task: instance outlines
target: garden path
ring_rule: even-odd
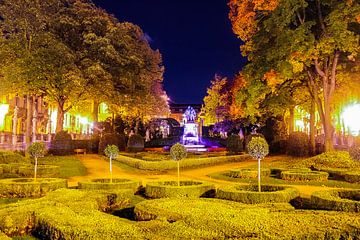
[[[218,186],[229,184],[229,182],[224,180],[214,179],[208,176],[210,174],[236,168],[244,168],[256,165],[256,161],[248,160],[250,161],[228,163],[211,166],[207,166],[193,169],[185,169],[180,171],[181,178],[188,179],[204,180],[213,182]],[[87,169],[87,174],[84,176],[78,176],[69,178],[68,181],[70,187],[77,186],[78,182],[94,178],[105,178],[109,177],[109,162],[104,158],[98,155],[92,154],[85,155],[76,155]],[[177,174],[176,170],[172,170],[160,173],[135,169],[127,166],[128,165],[113,165],[113,178],[128,178],[141,180],[144,185],[148,182],[161,179],[177,179]],[[312,192],[326,188],[327,187],[321,186],[293,185],[300,190],[302,196],[309,197]],[[268,164],[279,159],[283,156],[274,156],[272,157],[267,157],[266,160],[262,161],[263,164]]]

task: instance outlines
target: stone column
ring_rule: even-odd
[[[19,107],[15,106],[14,111],[13,121],[12,136],[12,145],[15,147],[17,143],[17,127],[18,115],[17,117],[18,113],[18,108]]]

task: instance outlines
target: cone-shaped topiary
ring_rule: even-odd
[[[261,187],[260,182],[261,179],[260,174],[260,162],[269,152],[269,148],[268,144],[264,138],[260,137],[252,137],[252,138],[248,144],[247,146],[247,150],[250,156],[251,156],[255,159],[258,160],[258,188],[259,192],[261,191]]]
[[[243,143],[239,135],[232,135],[227,138],[227,149],[230,153],[234,153],[236,154],[242,151],[243,151]]]
[[[39,157],[43,157],[46,153],[46,148],[44,143],[42,142],[34,142],[29,146],[28,151],[31,157],[32,157],[35,159],[34,174],[34,181],[36,181],[37,173],[37,161]]]
[[[181,144],[179,143],[177,143],[173,145],[170,150],[170,154],[173,160],[177,161],[177,165],[178,181],[178,186],[180,186],[180,168],[179,161],[184,158],[186,158],[187,154],[186,148]]]
[[[119,153],[119,150],[117,146],[115,145],[109,145],[105,148],[104,152],[107,157],[109,157],[110,161],[110,167],[109,165],[110,173],[110,183],[112,183],[112,159],[117,157]]]

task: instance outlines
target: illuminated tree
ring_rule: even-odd
[[[44,156],[46,152],[46,148],[44,143],[42,142],[34,142],[29,146],[28,151],[31,157],[33,157],[35,161],[34,172],[34,181],[36,181],[37,175],[38,158],[40,157],[44,157]]]

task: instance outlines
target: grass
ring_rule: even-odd
[[[86,169],[85,167],[77,157],[73,156],[49,156],[39,159],[39,164],[60,166],[60,178],[64,178],[66,179],[75,176],[82,176],[86,175]]]

